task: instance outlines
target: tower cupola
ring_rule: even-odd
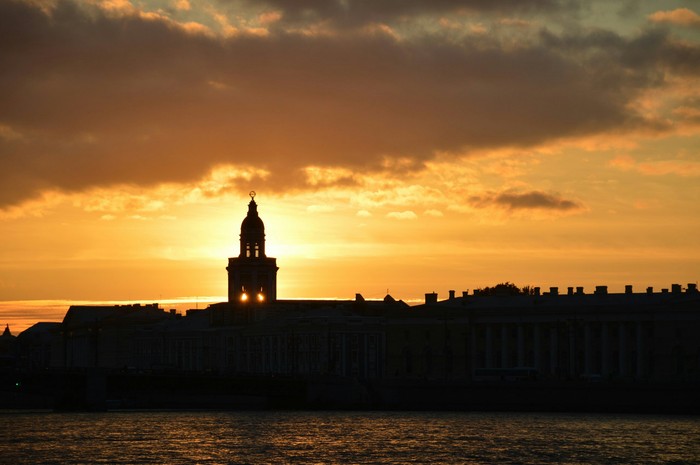
[[[250,193],[251,200],[248,205],[248,212],[241,225],[240,242],[240,257],[255,258],[265,258],[265,239],[264,224],[257,211],[257,204],[254,199],[256,194],[253,190]]]
[[[255,199],[256,193],[251,190],[247,214],[241,223],[240,236],[240,252],[238,257],[231,257],[227,266],[229,302],[241,305],[259,304],[276,301],[276,274],[278,269],[275,258],[267,257],[265,251],[265,230],[263,221],[259,216]]]

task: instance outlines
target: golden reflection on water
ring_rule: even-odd
[[[0,447],[3,463],[316,463],[367,463],[388,464],[411,463],[520,464],[619,464],[634,463],[657,464],[692,464],[700,460],[700,418],[689,417],[586,415],[465,413],[345,412],[153,412],[55,413],[0,412]]]

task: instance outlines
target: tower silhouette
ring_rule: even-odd
[[[267,257],[265,253],[265,239],[264,224],[258,213],[255,199],[255,191],[250,191],[251,200],[248,206],[248,212],[241,225],[240,240],[240,253],[238,257],[231,257],[227,266],[228,276],[228,302],[242,305],[269,302],[274,302],[276,298],[276,276],[278,268],[276,264],[276,258]]]

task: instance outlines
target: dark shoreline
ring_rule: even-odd
[[[463,380],[427,380],[423,379],[359,380],[344,378],[316,377],[312,378],[286,377],[229,376],[205,374],[153,374],[110,373],[91,371],[62,371],[6,374],[0,392],[0,409],[47,409],[59,411],[86,411],[160,409],[271,410],[338,410],[457,411],[568,412],[700,414],[700,382],[680,383],[611,382],[605,383],[524,381],[520,382],[471,382]]]

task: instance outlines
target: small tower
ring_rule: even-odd
[[[265,253],[265,241],[264,224],[258,214],[257,205],[254,200],[255,192],[251,190],[250,194],[251,200],[248,206],[248,212],[241,225],[240,240],[240,253],[238,257],[229,258],[229,263],[227,267],[228,275],[228,302],[234,304],[252,304],[276,301],[276,274],[278,269],[275,258],[267,257]]]

